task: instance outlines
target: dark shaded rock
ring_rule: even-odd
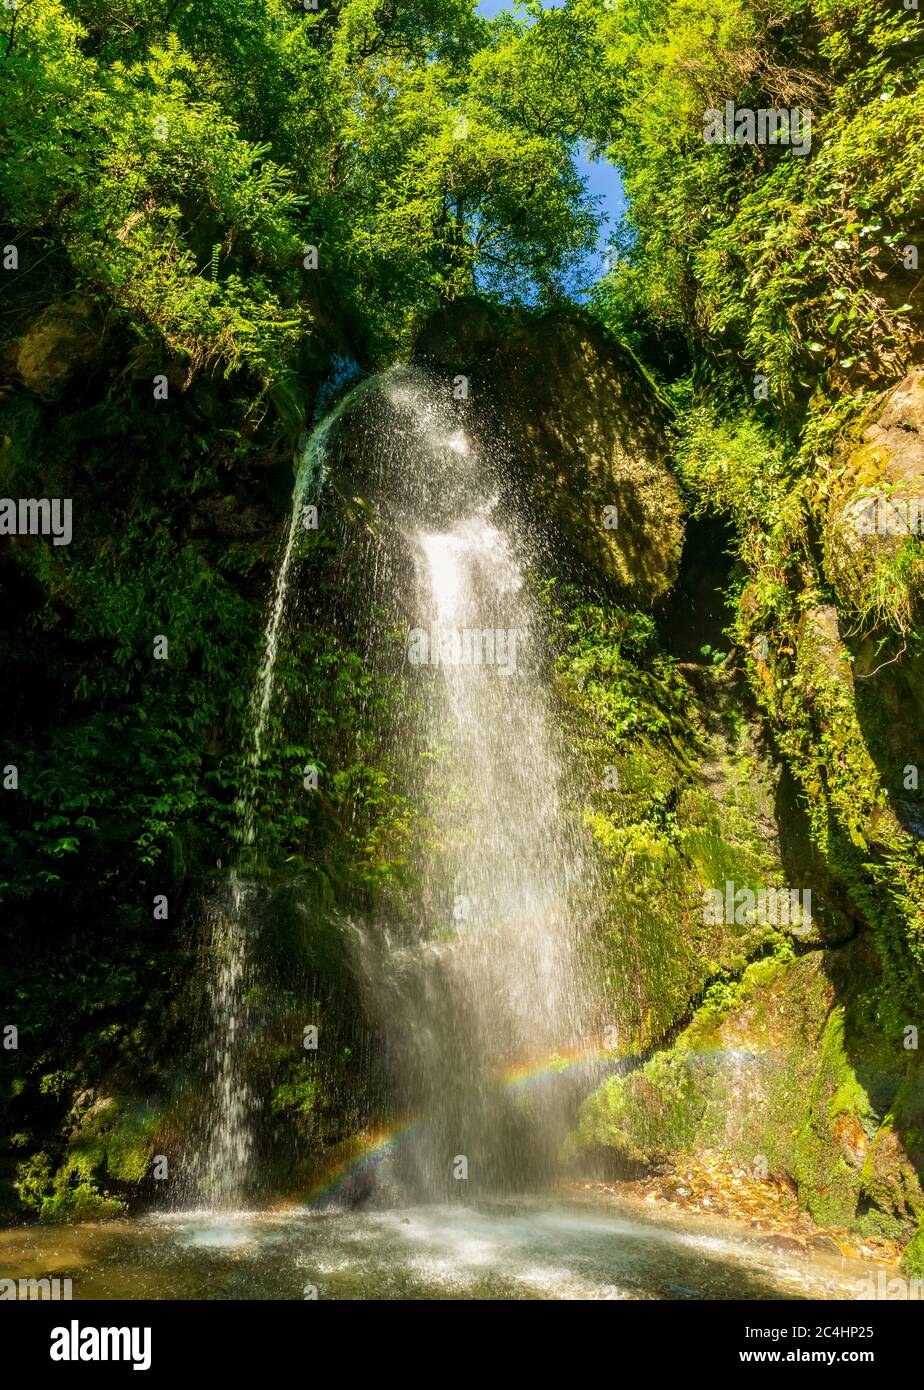
[[[496,307],[478,299],[461,299],[437,312],[428,322],[418,338],[414,351],[414,359],[436,368],[444,368],[463,373],[474,369],[483,358],[493,350],[512,325],[510,316],[505,317]]]
[[[16,369],[25,386],[41,398],[49,401],[57,399],[76,376],[90,369],[100,360],[103,332],[90,306],[79,301],[71,304],[54,305],[45,311],[20,338],[16,358]]]
[[[240,507],[234,498],[208,498],[198,501],[192,509],[191,528],[194,534],[220,537],[239,540],[261,539],[278,533],[278,523],[268,509],[256,507]]]

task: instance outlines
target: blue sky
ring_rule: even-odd
[[[595,275],[602,272],[602,253],[609,236],[625,210],[626,202],[620,177],[616,169],[605,160],[590,161],[583,153],[579,153],[576,162],[578,169],[586,178],[589,191],[602,199],[599,207],[609,220],[602,228],[599,243],[600,254],[597,265],[593,267]],[[484,18],[491,18],[504,9],[516,9],[513,0],[481,0],[476,9]],[[566,0],[544,0],[544,9],[562,8]]]

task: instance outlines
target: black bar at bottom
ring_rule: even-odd
[[[11,1358],[26,1372],[45,1371],[65,1383],[75,1375],[126,1375],[135,1369],[150,1380],[169,1375],[229,1375],[237,1382],[256,1371],[274,1381],[290,1374],[303,1380],[361,1379],[370,1374],[411,1374],[413,1379],[457,1379],[466,1370],[473,1383],[496,1378],[500,1362],[517,1362],[518,1375],[552,1350],[574,1366],[609,1365],[615,1378],[626,1369],[699,1374],[736,1368],[745,1380],[752,1368],[838,1372],[855,1367],[875,1374],[909,1368],[921,1330],[920,1307],[913,1301],[802,1301],[709,1302],[680,1300],[606,1302],[583,1315],[563,1310],[564,1323],[550,1322],[547,1304],[541,1323],[524,1322],[506,1301],[502,1320],[497,1302],[466,1303],[464,1308],[410,1303],[306,1300],[297,1302],[186,1302],[146,1301],[18,1302],[4,1322],[5,1378],[11,1384]]]

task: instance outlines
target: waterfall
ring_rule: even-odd
[[[563,1088],[555,1083],[555,1069],[574,1057],[587,1030],[579,943],[597,885],[565,775],[576,767],[558,731],[543,616],[531,573],[537,550],[522,508],[510,497],[501,447],[478,437],[445,384],[409,368],[396,368],[354,386],[298,450],[292,503],[275,571],[248,723],[250,734],[237,806],[237,862],[206,910],[206,958],[210,1015],[209,1094],[195,1176],[201,1199],[223,1211],[239,1206],[248,1187],[255,1103],[245,1065],[258,887],[251,870],[259,845],[259,777],[268,741],[281,639],[291,614],[292,573],[305,506],[324,478],[335,424],[351,408],[350,432],[375,520],[344,537],[343,564],[361,575],[360,625],[368,632],[368,665],[398,682],[403,693],[395,726],[371,703],[367,726],[388,756],[421,824],[410,895],[346,926],[353,968],[392,1083],[391,1104],[409,1128],[382,1181],[387,1195],[431,1199],[527,1189],[549,1179],[564,1130]],[[548,1070],[549,1082],[526,1096],[509,1085],[514,1068]]]
[[[468,427],[446,384],[405,369],[383,377],[363,426],[373,500],[389,523],[366,569],[370,577],[369,612],[388,615],[371,623],[370,659],[395,671],[405,693],[405,716],[391,733],[393,754],[428,830],[414,865],[417,890],[400,908],[351,925],[356,969],[392,1073],[396,1108],[409,1122],[409,1134],[393,1155],[388,1178],[404,1193],[431,1198],[523,1189],[549,1178],[562,1135],[561,1088],[554,1085],[555,1060],[573,1056],[587,1030],[579,939],[596,883],[568,797],[567,762],[554,707],[546,632],[531,574],[536,544],[516,499],[503,498],[506,482],[502,451]],[[510,1073],[516,1068],[549,1068],[553,1079],[527,1096],[510,1089]]]
[[[360,400],[373,386],[374,378],[366,378],[352,388],[307,436],[303,436],[294,461],[295,479],[289,514],[272,585],[272,597],[265,625],[261,660],[251,697],[248,723],[250,742],[240,796],[236,804],[242,841],[245,847],[253,846],[256,836],[257,784],[275,686],[275,678],[280,639],[288,607],[292,564],[297,548],[297,539],[307,520],[304,509],[323,482],[325,463],[331,431],[345,411]]]

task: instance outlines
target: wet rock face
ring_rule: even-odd
[[[924,535],[924,369],[916,369],[878,401],[857,434],[844,445],[841,461],[844,471],[829,506],[825,539],[825,569],[841,603],[863,613],[876,605],[876,592],[889,584],[902,593],[904,610],[911,610],[921,593],[921,572],[905,566],[900,573],[889,574],[910,536]]]
[[[677,574],[683,536],[679,491],[667,463],[668,410],[630,352],[590,319],[572,312],[518,320],[468,300],[437,315],[419,339],[415,356],[436,371],[449,373],[449,381],[464,376],[476,416],[485,403],[495,431],[503,441],[513,484],[547,530],[551,549],[570,551],[583,566],[640,605],[652,605],[668,590]]]

